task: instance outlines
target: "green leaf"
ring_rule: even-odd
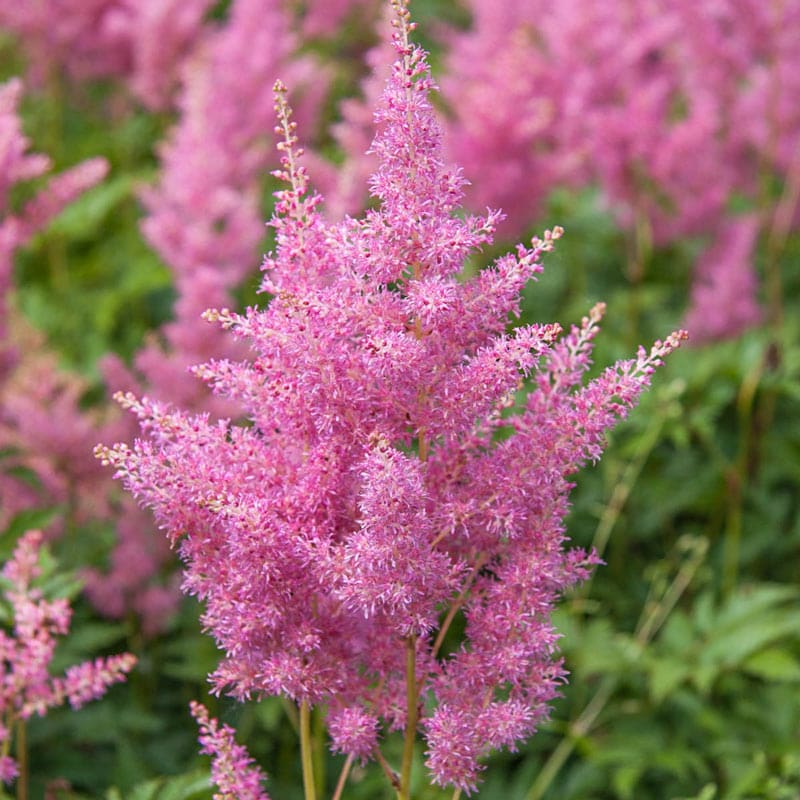
[[[800,661],[785,649],[773,648],[768,648],[752,655],[742,663],[742,668],[750,674],[763,678],[769,681],[800,681]]]
[[[73,240],[93,238],[98,234],[98,230],[106,218],[120,203],[131,195],[135,181],[132,175],[124,175],[106,180],[83,194],[67,206],[47,228],[47,233],[57,234]]]
[[[45,528],[64,510],[59,505],[45,508],[25,509],[14,516],[1,536],[5,550],[6,544],[9,540],[13,541],[7,552],[2,552],[3,557],[7,558],[17,539],[24,533],[29,530]]]
[[[612,781],[614,789],[623,800],[628,800],[633,797],[636,786],[646,767],[646,763],[640,762],[639,763],[626,765],[615,770],[613,774]]]
[[[659,704],[678,687],[685,680],[692,670],[692,666],[688,660],[681,661],[657,656],[650,668],[650,677],[649,681],[650,695],[654,703]]]

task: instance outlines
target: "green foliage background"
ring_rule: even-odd
[[[565,599],[557,615],[570,676],[550,722],[521,752],[490,757],[480,798],[524,800],[788,800],[800,797],[800,586],[797,581],[800,540],[800,236],[789,238],[776,265],[783,285],[783,322],[752,330],[734,341],[685,348],[672,356],[629,421],[618,429],[602,462],[578,476],[569,528],[576,544],[597,547],[606,562],[590,582]],[[146,113],[129,100],[119,104],[120,86],[56,83],[27,96],[23,118],[35,150],[50,154],[59,169],[92,155],[105,155],[113,165],[110,178],[79,200],[18,256],[16,304],[58,353],[63,368],[80,371],[93,385],[86,403],[104,402],[96,360],[111,349],[129,359],[147,334],[169,318],[173,295],[169,271],[141,239],[136,190],[156,175],[155,147],[173,120]],[[33,797],[55,797],[118,800],[191,800],[211,797],[206,760],[196,755],[196,728],[186,709],[190,698],[205,699],[213,713],[232,724],[270,775],[270,796],[290,800],[301,796],[295,712],[274,698],[242,706],[208,697],[205,677],[217,661],[214,646],[199,630],[196,605],[187,600],[163,636],[147,640],[132,619],[117,623],[101,620],[77,594],[73,634],[64,642],[56,667],[123,648],[136,652],[141,662],[129,681],[79,713],[59,711],[29,724]],[[643,254],[644,275],[634,283],[626,277],[629,243],[590,191],[553,195],[545,219],[533,221],[531,232],[560,223],[567,231],[538,283],[526,290],[523,320],[575,322],[599,299],[609,304],[595,360],[601,366],[680,326],[697,242]],[[64,571],[77,569],[87,557],[101,564],[114,537],[110,529],[74,529],[52,547]],[[380,771],[356,769],[344,796],[358,800],[392,796]],[[328,797],[343,760],[326,754],[321,714],[317,714],[318,770]],[[16,519],[0,540],[4,557],[21,531],[66,510],[43,508]],[[0,79],[22,68],[21,58],[9,38],[0,39]],[[451,796],[427,785],[419,748],[414,797],[422,800]],[[337,94],[353,93],[361,68],[339,63]],[[417,3],[420,20],[457,15],[446,3]],[[355,54],[370,42],[362,30],[351,34]],[[399,756],[400,743],[389,742],[387,756]],[[269,187],[265,180],[264,217],[269,216]],[[252,282],[242,289],[242,302],[252,297]]]

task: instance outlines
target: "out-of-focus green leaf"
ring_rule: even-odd
[[[792,654],[785,649],[775,648],[769,648],[751,655],[741,665],[746,672],[770,681],[789,681],[793,682],[800,681],[800,661]]]
[[[106,793],[106,800],[205,800],[211,797],[213,791],[211,786],[209,772],[196,771],[173,777],[151,780],[138,785],[124,794],[114,787]]]

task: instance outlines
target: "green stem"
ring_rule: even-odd
[[[407,715],[404,746],[400,780],[400,791],[399,795],[401,800],[410,800],[410,782],[418,717],[417,707],[418,693],[416,681],[416,636],[412,635],[406,638],[406,661]]]
[[[569,725],[568,732],[550,756],[526,795],[524,800],[541,800],[547,790],[581,738],[587,735],[616,689],[618,676],[608,675],[603,680],[590,701],[578,717]],[[646,604],[633,638],[642,649],[657,633],[691,582],[705,556],[707,546],[706,539],[685,539],[678,541],[679,546],[687,549],[688,555],[672,582],[655,605]]]
[[[340,800],[341,796],[352,766],[353,760],[354,760],[352,755],[348,755],[339,777],[332,800]]]
[[[326,765],[324,748],[325,732],[325,721],[322,714],[318,713],[313,714],[313,728],[312,743],[313,765],[316,789],[318,795],[323,796],[325,792],[326,776]]]
[[[400,781],[399,777],[389,765],[386,761],[382,753],[378,747],[375,747],[374,756],[379,765],[388,779],[390,784],[395,791],[398,799],[400,798]]]
[[[577,741],[588,733],[600,713],[611,696],[617,683],[617,677],[608,675],[603,681],[594,696],[577,719],[569,726],[568,737],[563,738],[548,759],[526,796],[525,800],[540,800],[573,750]]]
[[[727,472],[726,476],[728,493],[723,562],[723,594],[728,597],[734,591],[738,577],[742,526],[744,493],[750,471],[754,440],[753,432],[755,400],[766,365],[766,354],[756,368],[744,376],[737,399],[737,410],[739,421],[739,445],[736,461]]]
[[[19,774],[16,785],[16,796],[17,800],[28,800],[29,796],[29,770],[27,740],[27,733],[25,720],[19,719],[17,724],[16,747],[16,758],[19,770]]]
[[[308,701],[304,699],[301,703],[300,708],[300,731],[301,753],[304,793],[305,800],[316,800],[316,789],[314,780],[312,743],[310,725],[310,707]]]
[[[592,548],[599,557],[603,556],[612,532],[617,523],[647,460],[661,437],[666,419],[666,413],[657,418],[642,437],[634,455],[625,467],[601,515],[593,537]],[[589,594],[594,572],[574,592],[573,597],[583,599]]]

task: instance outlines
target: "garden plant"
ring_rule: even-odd
[[[800,795],[800,337],[797,260],[800,255],[800,2],[572,1],[567,3],[407,0],[46,1],[0,2],[0,533],[2,641],[0,796],[49,799],[448,798],[723,800],[793,800]]]

